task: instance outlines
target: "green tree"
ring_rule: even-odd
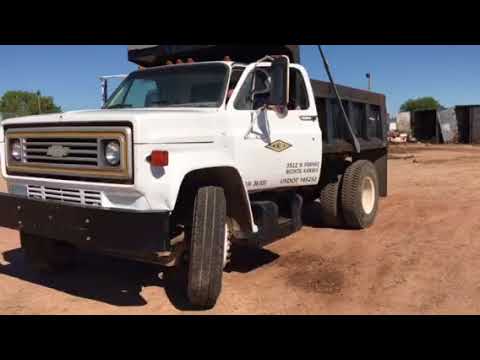
[[[431,97],[421,97],[414,99],[410,99],[405,102],[401,105],[400,110],[401,112],[421,110],[440,109],[444,109],[444,108],[435,98]]]
[[[61,107],[55,104],[53,97],[41,95],[40,91],[35,92],[21,91],[7,91],[0,99],[0,112],[7,113],[12,113],[18,116],[23,116],[61,112]]]

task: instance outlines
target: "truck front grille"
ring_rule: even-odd
[[[24,175],[38,177],[42,176],[49,177],[66,177],[79,180],[102,179],[127,182],[132,179],[132,146],[131,131],[129,127],[113,127],[109,126],[101,127],[93,127],[74,126],[70,127],[50,127],[7,129],[6,136],[7,173],[13,175]],[[106,144],[114,140],[119,142],[121,151],[120,162],[117,166],[111,166],[106,162],[104,154]],[[10,154],[11,143],[20,141],[21,147],[21,159],[14,159]]]
[[[102,206],[101,193],[96,191],[54,188],[32,185],[27,185],[27,196],[30,198],[35,199],[55,201],[66,203],[70,203],[91,206]]]
[[[97,139],[80,139],[58,138],[44,139],[28,138],[23,139],[24,155],[24,162],[29,163],[47,163],[56,165],[61,164],[92,167],[97,167],[99,164],[99,143]],[[59,157],[55,157],[50,149],[65,149],[65,156]]]

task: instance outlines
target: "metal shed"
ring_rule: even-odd
[[[458,124],[458,139],[460,143],[471,144],[480,144],[480,105],[463,105],[455,107],[455,111]]]
[[[420,110],[411,112],[411,128],[413,137],[420,141],[438,144],[449,143],[453,143],[458,141],[458,134],[459,130],[455,108],[441,109]]]
[[[411,113],[409,112],[401,112],[397,114],[396,118],[397,130],[404,133],[411,134]]]
[[[420,141],[425,142],[438,143],[436,144],[442,143],[441,133],[438,121],[437,110],[432,108],[431,110],[419,110],[411,112],[411,123],[412,133],[415,138]]]

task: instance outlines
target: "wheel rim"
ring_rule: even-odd
[[[367,214],[371,214],[374,208],[375,204],[375,186],[373,181],[371,177],[365,177],[362,182],[362,199],[361,199],[363,211]]]

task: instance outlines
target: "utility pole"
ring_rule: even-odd
[[[36,95],[37,95],[38,111],[39,114],[41,114],[41,106],[40,95],[40,91],[37,91]]]
[[[371,91],[372,87],[372,78],[371,73],[367,73],[366,76],[368,80],[368,90]]]

